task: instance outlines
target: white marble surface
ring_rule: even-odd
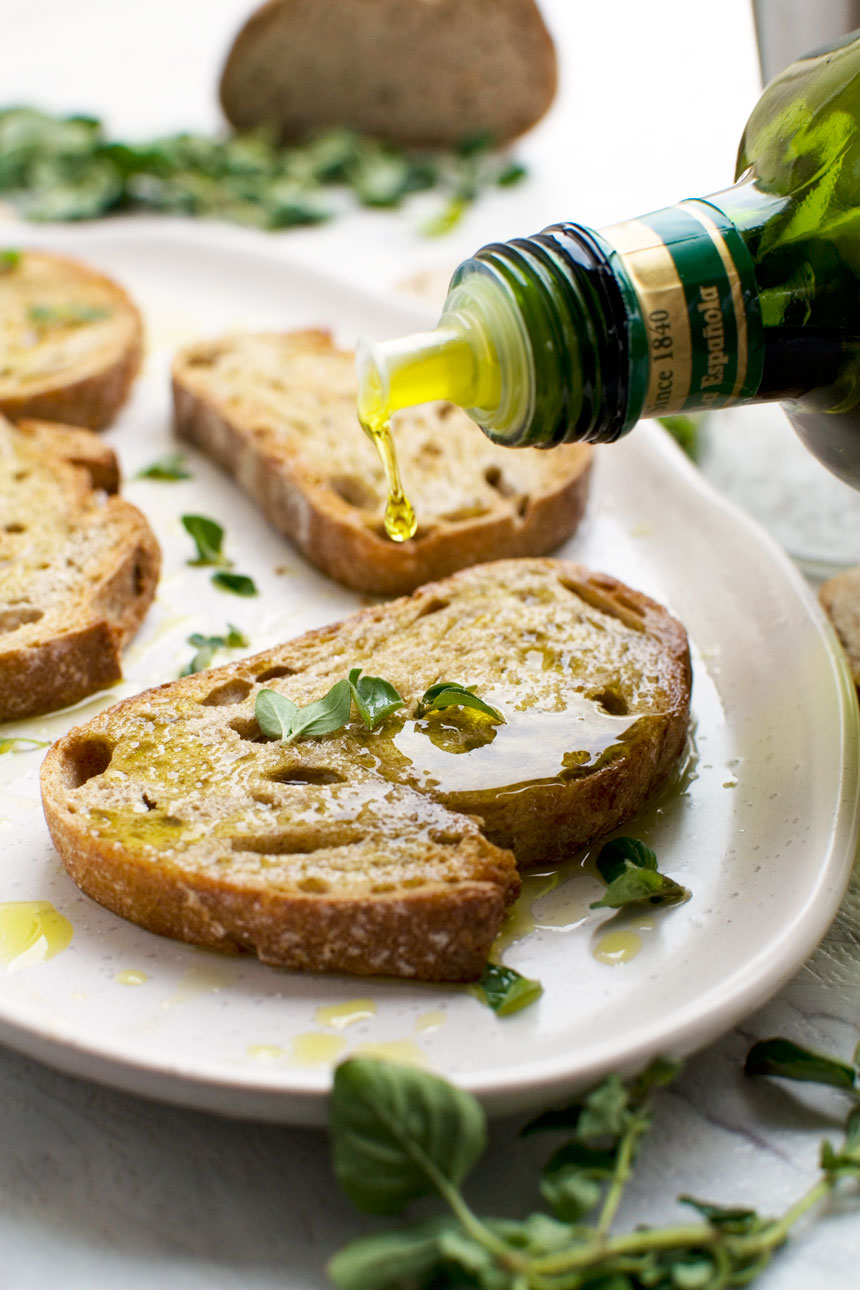
[[[222,1120],[147,1102],[58,1074],[8,1050],[0,1053],[0,1286],[28,1290],[61,1283],[65,1290],[153,1290],[157,1285],[179,1290],[322,1290],[324,1257],[350,1236],[371,1226],[342,1200],[330,1180],[324,1137],[321,1133]],[[532,230],[556,218],[571,217],[597,224],[719,186],[730,177],[737,136],[758,89],[747,0],[723,0],[719,8],[690,0],[584,2],[543,0],[562,53],[563,88],[553,114],[518,150],[532,168],[528,185],[484,200],[452,238],[431,246],[416,234],[417,216],[357,213],[333,226],[279,236],[284,255],[331,267],[359,283],[392,282],[427,264],[450,264],[484,240]],[[777,1212],[803,1191],[814,1174],[819,1138],[834,1132],[835,1099],[745,1081],[742,1058],[753,1039],[778,1032],[848,1057],[860,1033],[860,877],[823,945],[787,988],[761,1012],[690,1061],[683,1077],[661,1100],[653,1139],[643,1154],[622,1220],[664,1222],[675,1213],[673,1198],[682,1191]],[[0,0],[3,40],[0,102],[20,101],[102,113],[116,130],[133,133],[216,124],[213,85],[226,42],[247,8],[247,0],[76,0]],[[860,1246],[860,1211],[854,1199],[799,1232],[760,1283],[762,1290],[854,1290]],[[539,1139],[516,1142],[517,1123],[500,1122],[469,1192],[481,1208],[514,1214],[534,1205],[537,1166],[547,1148]]]

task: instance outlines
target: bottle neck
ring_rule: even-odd
[[[743,233],[724,210],[733,201],[743,212],[742,222],[755,227],[756,201],[746,204],[739,187],[712,198],[688,201],[597,232],[572,223],[555,225],[534,236],[485,247],[456,271],[437,330],[361,349],[359,358],[360,404],[364,424],[372,407],[387,412],[439,397],[462,405],[492,440],[511,446],[551,446],[564,442],[614,442],[643,417],[715,408],[755,398],[762,382],[764,340],[755,267]]]

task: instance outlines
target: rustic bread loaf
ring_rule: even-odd
[[[308,559],[341,583],[368,592],[393,596],[482,560],[549,553],[574,532],[586,506],[592,451],[587,445],[560,446],[550,454],[535,449],[511,450],[492,444],[459,408],[441,402],[407,410],[393,417],[394,435],[404,486],[419,519],[416,537],[400,545],[389,540],[382,525],[387,490],[376,452],[356,420],[356,383],[353,354],[335,348],[325,332],[305,332],[235,336],[191,345],[176,357],[173,374],[176,430],[216,460],[251,495],[274,526],[289,537]]]
[[[253,13],[234,41],[222,75],[220,93],[225,114],[234,126],[243,129],[263,124],[275,127],[284,138],[297,138],[321,127],[344,125],[399,144],[453,147],[466,137],[484,133],[502,143],[526,131],[546,112],[554,96],[557,78],[555,48],[533,0],[271,0]]]
[[[662,607],[613,579],[566,562],[533,559],[481,565],[245,660],[189,677],[125,701],[58,740],[45,759],[42,780],[45,819],[64,864],[79,887],[110,909],[156,932],[218,949],[255,951],[263,961],[293,969],[459,980],[477,977],[517,886],[516,864],[555,863],[632,817],[669,775],[684,748],[690,692],[690,668],[685,631]],[[391,682],[405,705],[371,731],[355,716],[333,733],[284,742],[265,738],[255,717],[255,696],[268,687],[301,706],[320,698],[355,666]],[[415,715],[424,691],[441,680],[469,685],[505,716],[503,725],[465,706]]]
[[[824,582],[819,589],[819,599],[832,622],[838,637],[846,653],[855,685],[860,689],[860,566],[847,569]]]
[[[28,416],[97,429],[107,426],[127,396],[140,364],[142,349],[142,322],[134,303],[116,283],[82,263],[40,251],[9,252],[0,267],[0,411],[13,420]]]
[[[91,433],[38,422],[18,429],[0,418],[0,495],[3,519],[0,528],[0,721],[35,715],[68,705],[121,677],[120,649],[138,627],[155,591],[160,559],[158,545],[141,513],[128,502],[94,490],[93,477],[109,480],[117,471],[110,451],[94,450],[80,436]],[[71,463],[88,459],[86,467]]]

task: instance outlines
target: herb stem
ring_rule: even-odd
[[[436,1170],[430,1161],[425,1158],[425,1166],[440,1195],[447,1203],[458,1220],[469,1235],[497,1257],[504,1267],[518,1274],[524,1274],[527,1267],[527,1261],[487,1227],[473,1212],[458,1189]]]
[[[640,1113],[633,1120],[626,1130],[619,1145],[612,1178],[606,1193],[596,1227],[596,1236],[601,1239],[610,1229],[623,1195],[624,1189],[631,1175],[636,1146],[640,1137],[646,1132],[649,1123],[647,1115]]]

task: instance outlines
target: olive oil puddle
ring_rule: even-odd
[[[7,972],[14,973],[49,960],[67,948],[73,937],[73,925],[48,901],[15,901],[0,904],[0,959],[5,963]]]

